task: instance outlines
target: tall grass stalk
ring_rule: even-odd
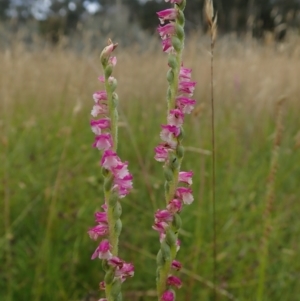
[[[212,0],[206,0],[205,5],[205,12],[207,20],[210,30],[210,45],[211,51],[210,55],[211,59],[210,79],[211,97],[211,133],[212,155],[212,199],[213,221],[213,282],[216,286],[217,262],[216,258],[217,256],[217,244],[216,221],[216,163],[215,152],[216,154],[215,143],[215,116],[214,93],[214,49],[217,32],[217,15],[215,15]],[[215,289],[214,292],[214,300],[218,299],[217,298],[217,294]]]
[[[274,139],[271,158],[270,169],[267,181],[266,194],[266,200],[264,214],[263,234],[261,244],[260,257],[259,255],[258,280],[257,296],[256,300],[261,301],[265,300],[264,294],[266,282],[266,272],[268,260],[268,252],[269,244],[272,228],[272,220],[271,213],[273,205],[274,199],[274,191],[276,176],[278,168],[278,160],[282,133],[283,123],[282,119],[283,115],[283,111],[282,107],[285,99],[281,98],[277,103],[276,108],[276,126]]]

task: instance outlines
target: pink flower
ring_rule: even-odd
[[[128,166],[128,162],[121,162],[115,167],[114,167],[112,171],[115,177],[121,179],[122,179],[129,175]]]
[[[190,81],[191,79],[191,75],[192,69],[182,67],[180,68],[179,79],[182,81]]]
[[[113,257],[108,260],[108,264],[114,267],[122,267],[124,262],[124,261],[119,258],[120,257],[115,256]]]
[[[131,174],[129,174],[124,177],[124,178],[121,179],[117,178],[114,179],[114,185],[113,189],[118,191],[120,199],[126,196],[132,188],[133,186],[132,180],[133,178]]]
[[[108,234],[109,229],[107,224],[102,223],[98,223],[100,224],[92,228],[88,231],[88,233],[91,239],[95,240],[99,237]]]
[[[119,44],[115,44],[111,42],[113,41],[109,41],[109,45],[104,48],[100,56],[100,58],[102,57],[106,58],[110,58],[109,57],[114,50],[118,45]]]
[[[105,290],[106,286],[105,281],[101,281],[99,284],[99,289],[101,290]]]
[[[168,158],[168,156],[169,148],[164,145],[160,145],[155,148],[155,160],[157,160],[159,162],[163,162],[167,160]]]
[[[192,96],[195,89],[196,83],[197,82],[189,81],[181,81],[180,80],[178,89],[180,93],[185,93],[189,95],[190,96]]]
[[[109,63],[113,66],[115,66],[117,63],[117,57],[113,56],[115,57],[110,57],[109,59]]]
[[[187,97],[183,96],[178,96],[176,99],[176,104],[179,109],[185,114],[190,114],[194,108],[196,101]]]
[[[100,82],[105,83],[105,77],[103,76],[99,76],[98,79]]]
[[[106,118],[105,119],[93,120],[91,120],[90,124],[93,132],[97,135],[99,135],[101,134],[101,130],[106,129],[108,129],[110,126],[110,119]]]
[[[107,93],[104,89],[103,91],[98,91],[93,94],[93,98],[96,104],[97,103],[100,101],[106,101],[107,99]]]
[[[153,226],[152,227],[154,230],[160,233],[165,233],[165,231],[168,227],[168,224],[167,223],[163,221],[158,221],[160,222],[155,222]]]
[[[163,26],[159,26],[157,29],[158,32],[162,39],[168,38],[171,35],[175,34],[175,23],[173,22],[171,22]]]
[[[108,170],[111,170],[117,166],[121,161],[119,157],[117,156],[116,152],[113,151],[109,149],[105,151],[104,152],[100,163],[102,167]]]
[[[172,202],[171,200],[167,206],[167,210],[173,213],[176,213],[181,211],[182,207],[182,203],[181,201],[177,199],[173,199]]]
[[[157,210],[155,214],[155,221],[160,222],[169,222],[173,220],[173,215],[167,210]]]
[[[160,134],[161,139],[166,142],[173,148],[175,148],[177,144],[177,142],[174,137],[178,137],[180,133],[180,128],[176,126],[172,125],[161,125],[162,129],[163,129]]]
[[[105,212],[96,212],[95,215],[95,221],[98,223],[107,223],[107,213]]]
[[[95,142],[93,143],[93,147],[98,148],[100,150],[106,150],[110,149],[113,145],[113,143],[111,135],[112,134],[106,133],[98,135],[95,138]]]
[[[117,81],[116,80],[113,76],[112,77],[111,75],[108,79],[108,83],[111,84]],[[99,76],[98,79],[100,82],[105,83],[105,77],[103,76]]]
[[[192,203],[194,199],[193,197],[191,188],[187,187],[178,187],[176,191],[176,197],[177,197],[182,200],[184,204],[188,205]]]
[[[123,282],[127,279],[125,278],[132,277],[134,274],[134,267],[132,263],[127,263],[118,257],[114,256],[108,260],[108,264],[115,268],[115,277],[118,278]]]
[[[179,182],[183,182],[189,185],[193,184],[192,183],[192,180],[193,172],[191,171],[186,172],[182,171],[183,172],[179,172],[179,179],[178,177]]]
[[[165,21],[173,20],[177,18],[178,12],[176,9],[172,8],[171,9],[167,9],[157,12],[157,14],[161,23],[164,24]]]
[[[97,301],[109,301],[105,298],[101,298]]]
[[[177,287],[175,288],[180,288],[182,285],[182,280],[181,282],[180,278],[176,277],[177,276],[170,275],[167,280],[167,284],[170,285]]]
[[[173,260],[171,264],[171,267],[176,270],[178,271],[179,270],[182,268],[182,264],[178,261],[177,260]]]
[[[112,253],[110,251],[110,246],[109,241],[105,239],[106,240],[101,241],[101,242],[93,254],[91,259],[93,260],[94,259],[98,257],[100,259],[105,259],[107,260],[111,258],[112,257]]]
[[[124,262],[121,268],[119,267],[118,266],[115,272],[115,277],[118,278],[123,282],[127,279],[125,278],[132,277],[134,274],[134,267],[132,263],[126,263]]]
[[[93,117],[97,117],[99,115],[104,115],[108,113],[108,111],[107,104],[101,103],[102,104],[97,104],[93,106],[93,108],[91,112],[91,114]]]
[[[174,48],[171,41],[171,38],[166,38],[162,40],[162,47],[164,52],[169,53],[172,51],[173,51]]]
[[[174,291],[173,293],[171,290],[168,290],[164,292],[161,298],[161,301],[174,301],[175,299]]]
[[[176,109],[172,109],[174,110],[170,110],[170,112],[167,118],[169,126],[170,125],[172,125],[178,127],[182,126],[184,119],[184,114],[180,111],[182,110]]]

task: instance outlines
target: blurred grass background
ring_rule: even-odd
[[[275,188],[266,283],[265,301],[299,300],[300,262],[299,258],[300,212],[299,200],[300,194],[300,122],[299,115],[300,41],[296,39],[284,47],[259,46],[254,43],[241,43],[233,39],[220,39],[216,47],[215,72],[217,170],[216,174],[217,246],[217,284],[215,289],[212,283],[213,257],[213,229],[211,195],[211,179],[210,86],[209,43],[194,37],[187,42],[184,58],[185,67],[193,67],[193,78],[198,82],[195,97],[198,102],[195,112],[186,118],[184,145],[187,147],[182,170],[193,170],[195,174],[193,188],[196,201],[182,212],[183,226],[180,236],[182,246],[177,258],[183,263],[184,269],[181,276],[185,285],[178,292],[178,300],[213,300],[213,289],[217,290],[218,300],[255,300],[258,277],[258,261],[264,222],[263,215],[266,199],[266,187],[275,128],[275,103],[282,95],[286,97],[284,105],[284,128]],[[94,223],[93,213],[98,210],[103,202],[101,171],[99,167],[100,153],[91,147],[94,136],[89,126],[93,92],[103,88],[97,79],[101,72],[98,52],[77,52],[63,48],[46,46],[30,51],[19,42],[0,53],[0,153],[1,157],[0,176],[1,181],[0,234],[0,301],[18,300],[49,301],[97,300],[99,283],[103,277],[101,262],[89,260],[98,243],[90,240],[86,232]],[[167,59],[158,46],[142,52],[137,48],[117,49],[118,62],[114,74],[119,83],[117,91],[120,99],[120,157],[130,162],[129,167],[134,176],[134,191],[123,200],[123,227],[120,250],[121,257],[135,264],[135,277],[124,283],[124,300],[141,301],[155,300],[155,258],[159,245],[157,233],[151,229],[154,210],[164,207],[163,190],[164,179],[161,165],[153,159],[155,146],[159,143],[160,124],[165,122],[166,106],[165,102]]]

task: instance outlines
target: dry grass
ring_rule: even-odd
[[[77,54],[71,50],[45,49],[41,51],[27,52],[21,44],[16,47],[0,52],[1,72],[0,76],[1,90],[1,103],[12,103],[18,101],[24,102],[27,97],[39,99],[38,104],[44,108],[58,104],[61,99],[61,95],[65,95],[67,100],[71,103],[78,99],[86,100],[97,86],[95,78],[100,72],[98,58],[98,53],[85,53]],[[297,102],[300,89],[299,85],[300,53],[295,49],[292,54],[288,51],[276,51],[272,47],[262,48],[258,46],[247,47],[243,44],[235,43],[232,48],[225,41],[221,41],[216,49],[215,62],[216,67],[215,86],[216,100],[222,103],[226,102],[230,106],[242,107],[247,110],[258,111],[263,107],[268,106],[276,101],[279,95],[286,95],[290,102]],[[165,86],[166,56],[160,53],[147,52],[138,54],[138,50],[123,50],[119,47],[117,55],[119,62],[116,69],[116,75],[119,80],[119,92],[124,102],[134,99],[149,99],[164,100]],[[185,65],[193,67],[194,77],[198,80],[198,84],[195,97],[201,101],[206,101],[209,90],[209,76],[210,70],[208,44],[193,39],[186,47],[184,58]]]

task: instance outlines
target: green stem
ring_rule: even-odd
[[[117,151],[118,139],[118,113],[116,109],[116,103],[113,103],[117,100],[114,97],[111,87],[109,83],[108,78],[105,78],[105,88],[107,93],[108,103],[109,116],[111,124],[111,134],[113,141],[113,150],[116,151]]]

